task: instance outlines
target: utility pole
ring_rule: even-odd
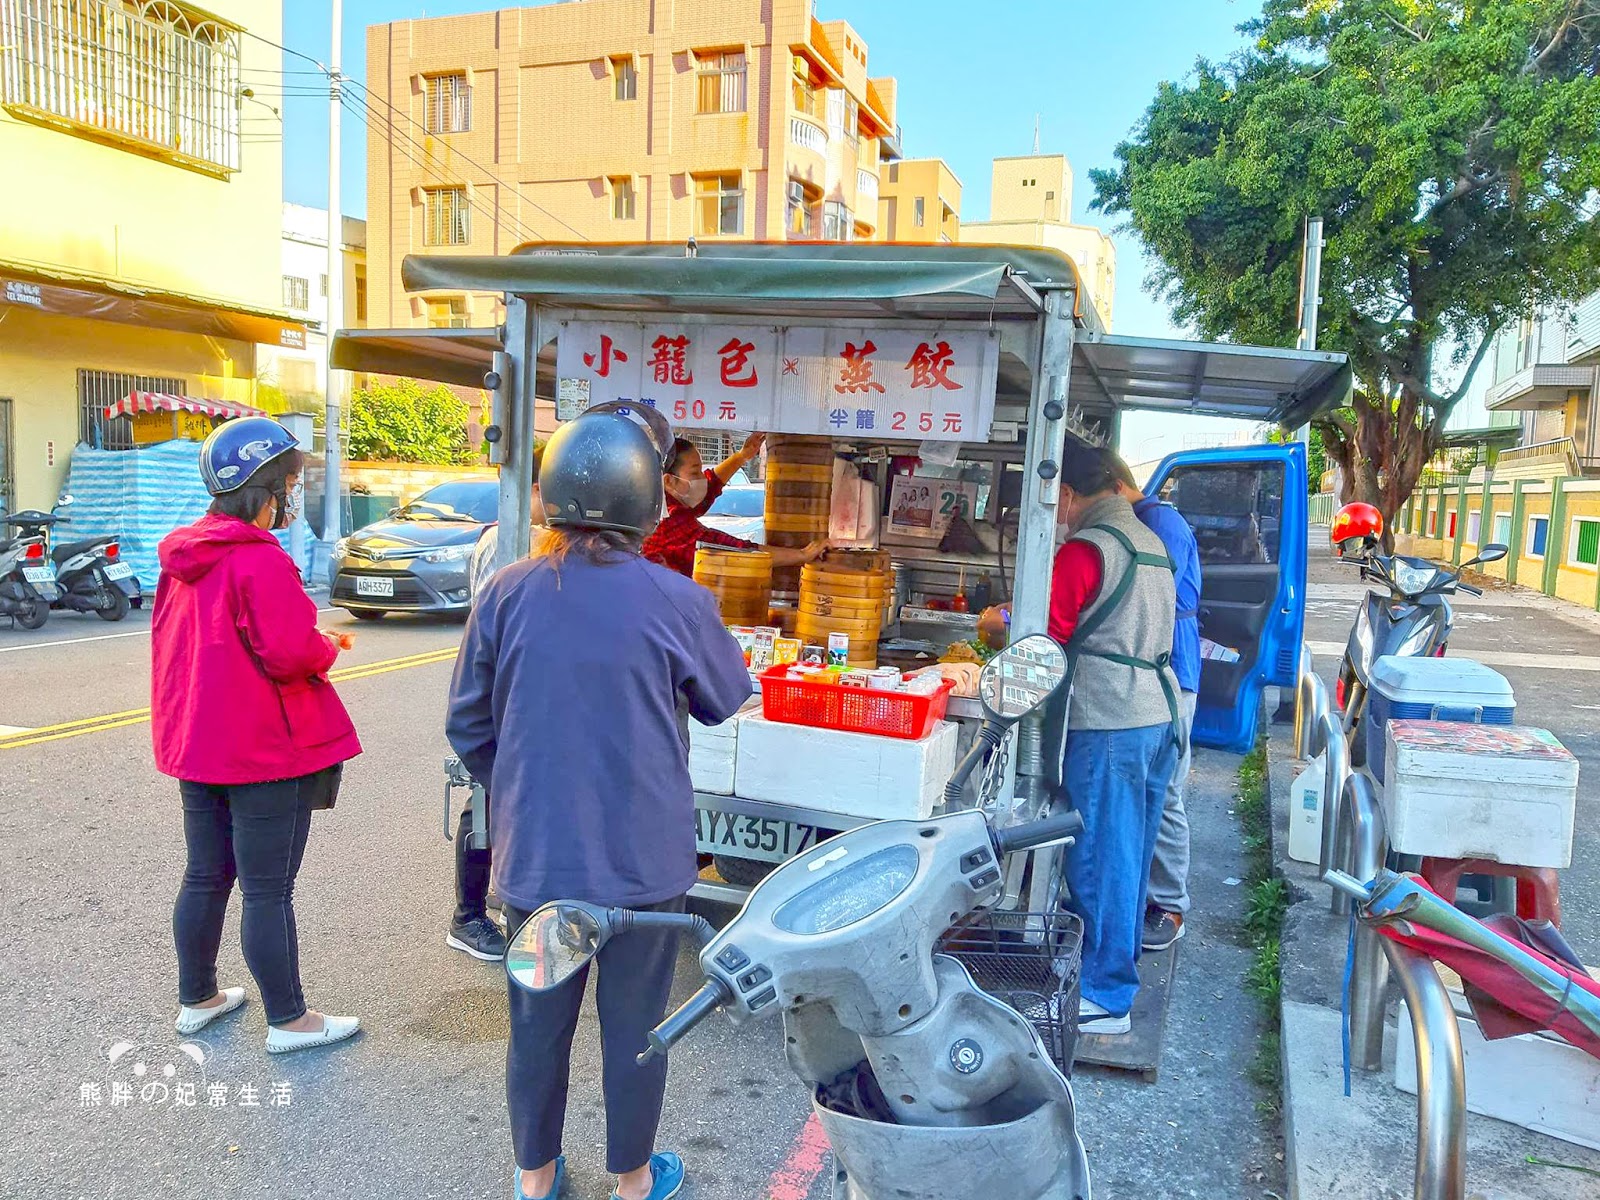
[[[1320,281],[1323,235],[1323,217],[1314,215],[1306,220],[1305,226],[1300,304],[1300,332],[1296,348],[1309,351],[1316,349],[1320,295]],[[1306,445],[1309,453],[1309,425],[1304,425],[1297,431],[1296,439]]]
[[[329,127],[326,319],[324,323],[327,354],[325,377],[325,464],[323,537],[330,547],[342,534],[341,471],[341,377],[332,364],[332,344],[334,332],[342,325],[343,305],[342,215],[340,193],[340,171],[342,19],[342,0],[331,0],[331,49],[329,69],[330,104]]]

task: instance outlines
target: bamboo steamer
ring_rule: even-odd
[[[713,593],[725,624],[734,625],[760,625],[765,623],[770,603],[773,569],[772,556],[764,551],[745,551],[702,545],[696,550],[693,575],[696,581]]]
[[[850,666],[875,666],[878,642],[884,614],[893,594],[888,557],[879,551],[831,552],[823,562],[805,565],[801,570],[798,632],[804,641],[825,644],[830,633],[845,634],[850,640],[848,659]]]

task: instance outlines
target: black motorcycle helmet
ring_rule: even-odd
[[[659,523],[664,505],[663,466],[673,440],[669,424],[655,409],[627,402],[614,402],[595,406],[558,429],[547,442],[539,468],[539,488],[547,525],[554,527],[605,530],[646,537]]]

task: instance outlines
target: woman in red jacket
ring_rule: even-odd
[[[326,675],[339,653],[340,642],[317,628],[315,605],[303,590],[297,568],[272,534],[299,516],[302,457],[292,433],[265,417],[228,421],[210,434],[201,450],[201,471],[214,500],[206,517],[169,535],[160,545],[162,575],[152,618],[152,728],[157,768],[180,781],[188,862],[172,919],[179,969],[179,1034],[190,1035],[244,1003],[243,988],[218,989],[215,968],[226,908],[236,879],[243,897],[242,939],[245,962],[260,989],[269,1027],[267,1050],[280,1053],[343,1040],[356,1032],[359,1020],[308,1011],[301,990],[292,895],[314,808],[331,806],[341,763],[361,752],[354,727]]]

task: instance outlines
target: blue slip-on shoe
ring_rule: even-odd
[[[654,1184],[645,1200],[669,1200],[679,1194],[685,1181],[685,1169],[681,1156],[669,1151],[653,1154],[649,1162]],[[613,1192],[611,1200],[621,1200],[617,1193]]]
[[[555,1161],[556,1167],[554,1178],[551,1187],[542,1198],[530,1198],[523,1192],[521,1184],[521,1168],[514,1168],[513,1175],[513,1200],[556,1200],[562,1190],[565,1174],[564,1156],[558,1156]]]

